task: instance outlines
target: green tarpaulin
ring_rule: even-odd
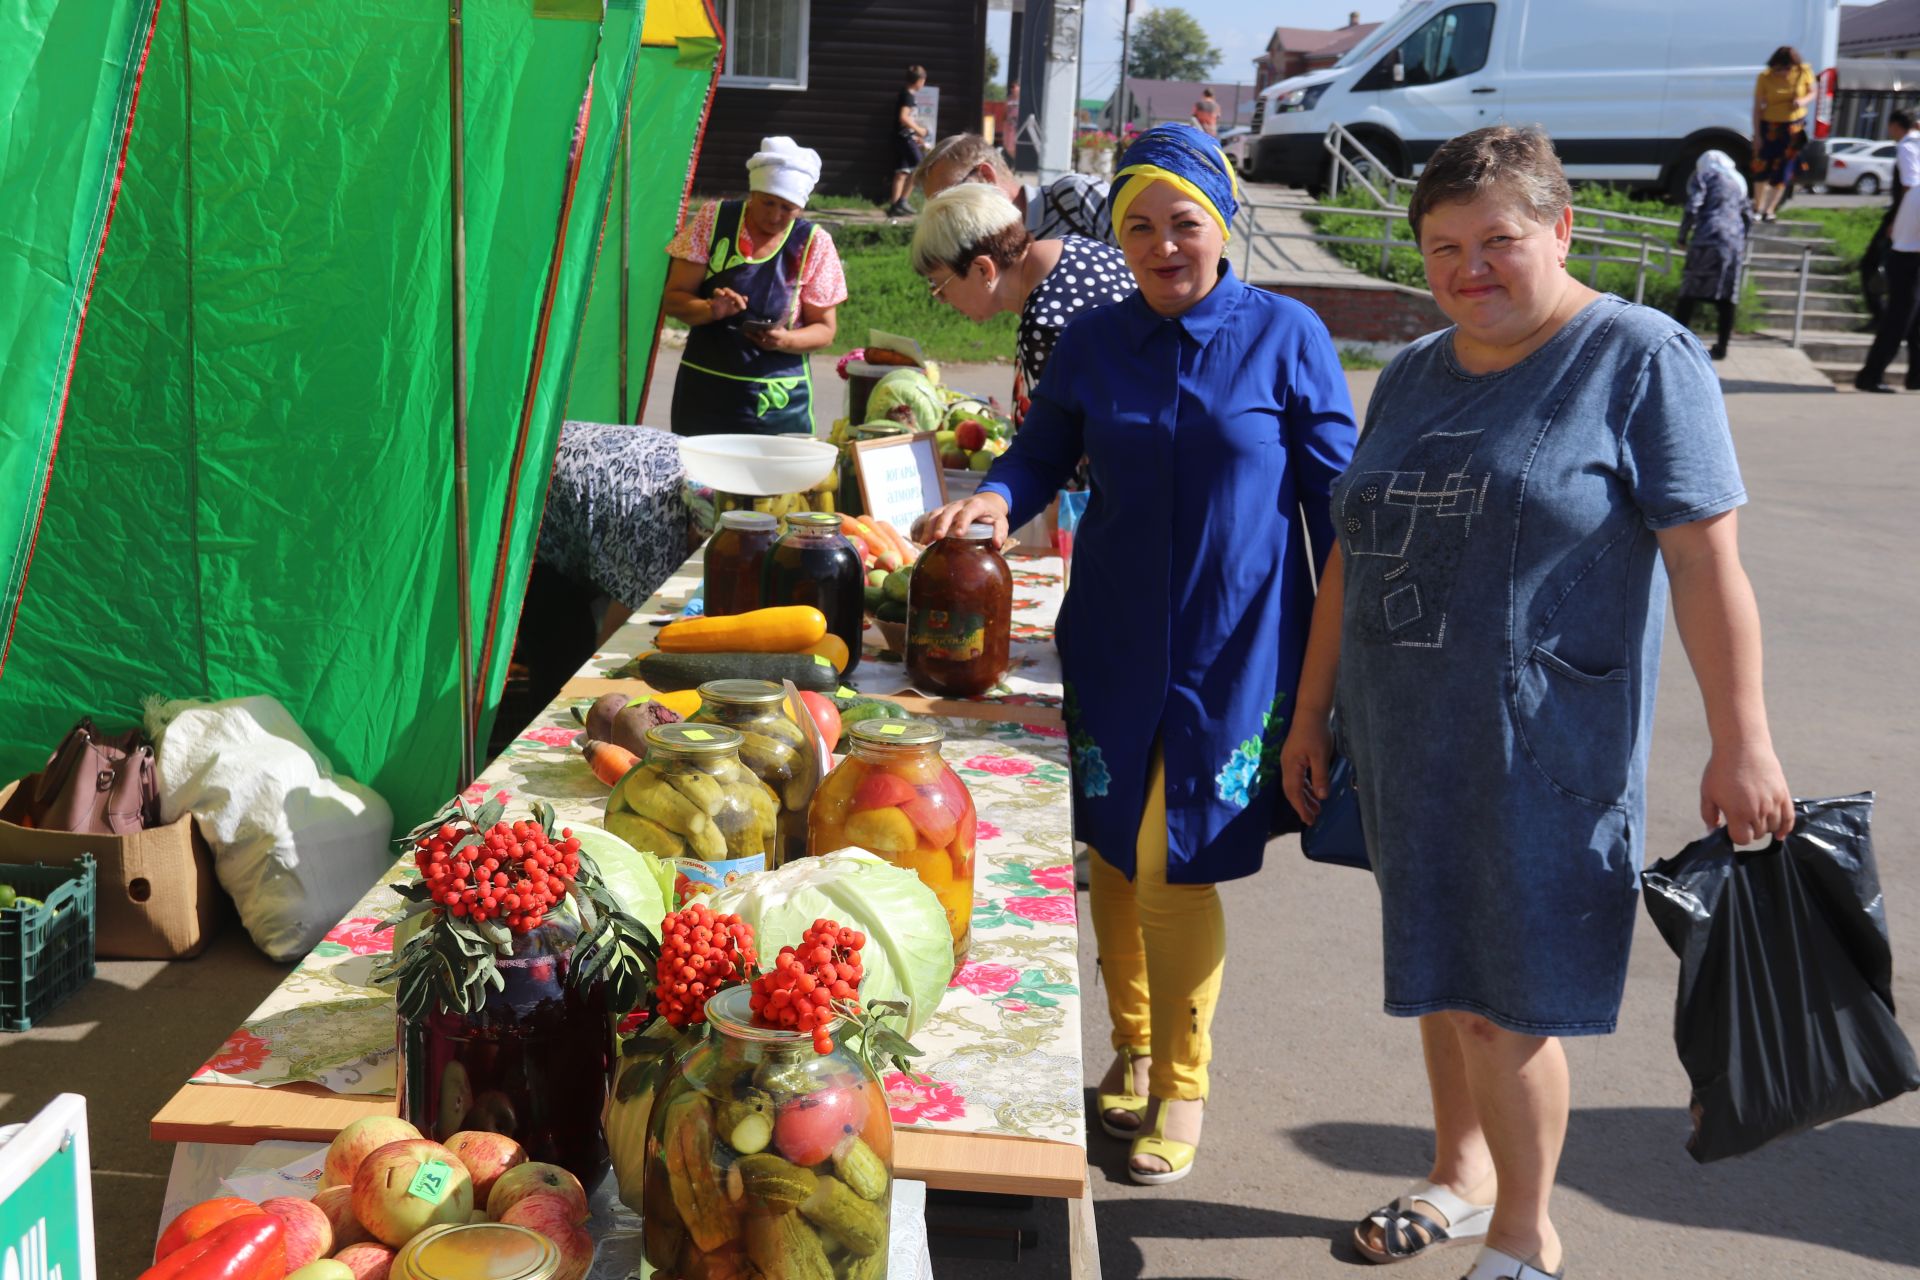
[[[38,413],[61,379],[62,316],[86,277],[90,187],[109,172],[144,8],[119,0],[0,0],[0,106],[23,102],[0,127],[10,206],[33,205],[27,240],[0,237],[0,330],[36,360],[0,381],[0,523],[31,528],[42,486],[48,494],[0,685],[0,763],[10,777],[35,768],[78,715],[131,723],[144,697],[277,696],[342,771],[376,786],[406,821],[447,796],[459,764],[458,643],[453,525],[447,7],[416,0],[291,7],[260,0],[163,0],[141,84],[119,203],[101,261],[49,485],[33,450],[51,445]],[[680,0],[589,5],[470,0],[464,8],[473,637],[485,718],[501,693],[569,382],[610,386],[618,350],[580,336],[618,286],[609,216],[622,111],[634,106],[630,375],[637,390],[650,356],[664,260],[653,267],[678,215],[714,67],[678,57],[682,43],[714,36],[707,8]],[[38,49],[16,48],[18,25],[37,36]]]

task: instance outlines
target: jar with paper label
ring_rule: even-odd
[[[860,663],[865,619],[865,584],[860,558],[849,539],[841,532],[838,515],[804,512],[788,516],[788,531],[769,549],[763,571],[762,606],[813,605],[827,617],[828,630],[846,643],[850,657],[842,676],[851,675]]]
[[[647,752],[643,763],[628,772],[609,796],[604,827],[636,848],[674,862],[676,906],[772,865],[778,846],[779,797],[741,762],[742,734],[722,725],[684,722],[653,727],[646,735]]]
[[[792,718],[782,685],[762,680],[736,679],[709,682],[700,686],[701,706],[693,721],[724,725],[741,735],[740,758],[743,764],[780,799],[778,841],[772,865],[781,865],[807,854],[807,811],[819,779],[819,762],[811,732]]]
[[[916,874],[940,899],[950,924],[956,968],[969,951],[973,898],[976,811],[968,788],[939,755],[944,733],[938,726],[918,721],[868,719],[850,727],[851,753],[819,784],[809,813],[810,853],[819,855],[856,845]]]
[[[720,515],[719,527],[708,542],[703,558],[703,605],[706,616],[730,616],[759,609],[764,561],[778,534],[778,522],[772,515],[753,511],[727,511]]]
[[[1012,585],[1011,573],[1001,553],[992,544],[992,525],[976,522],[939,540],[920,557],[911,575],[907,607],[907,671],[917,688],[953,697],[976,697],[995,687],[1009,670]]]

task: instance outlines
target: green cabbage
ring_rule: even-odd
[[[598,826],[567,824],[581,844],[581,852],[592,862],[609,893],[625,911],[658,935],[661,922],[671,903],[673,872],[668,864],[651,854],[637,850],[619,837]]]
[[[945,404],[941,394],[924,372],[917,368],[901,367],[883,376],[875,385],[869,399],[866,415],[868,422],[890,421],[904,425],[915,431],[938,431],[945,419]]]
[[[797,860],[777,870],[746,877],[715,893],[710,900],[714,912],[737,914],[754,929],[757,953],[768,964],[783,946],[797,945],[814,920],[825,917],[865,933],[861,1001],[902,1000],[910,1007],[904,1034],[912,1036],[938,1007],[953,971],[952,941],[946,914],[937,896],[914,875],[863,850],[851,849]]]

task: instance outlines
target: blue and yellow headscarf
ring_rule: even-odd
[[[1108,207],[1115,232],[1120,232],[1132,201],[1154,181],[1167,181],[1208,210],[1228,240],[1238,207],[1238,189],[1233,169],[1215,138],[1190,124],[1166,124],[1152,128],[1140,136],[1124,153],[1124,166],[1116,176]]]

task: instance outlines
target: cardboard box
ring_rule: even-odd
[[[35,780],[31,777],[0,789],[0,864],[70,861],[90,852],[98,863],[96,951],[101,958],[178,959],[199,954],[218,926],[225,898],[215,879],[212,856],[189,815],[169,825],[124,836],[114,836],[38,830],[15,825],[26,808],[22,789]]]

